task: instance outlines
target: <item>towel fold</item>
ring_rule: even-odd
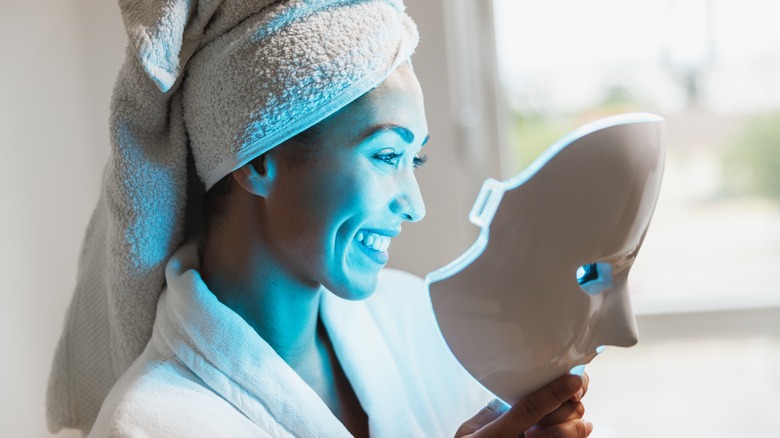
[[[66,426],[89,431],[110,388],[142,351],[151,334],[158,297],[164,285],[164,264],[183,241],[186,229],[200,221],[199,201],[202,191],[247,162],[320,121],[382,82],[397,66],[409,59],[419,39],[414,25],[399,0],[295,0],[289,1],[205,0],[119,0],[120,8],[129,39],[128,52],[116,83],[111,105],[111,131],[112,153],[104,173],[100,198],[87,230],[80,257],[76,289],[66,316],[64,329],[54,357],[47,397],[47,420],[52,433]]]

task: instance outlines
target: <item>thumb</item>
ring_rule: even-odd
[[[472,434],[497,418],[509,409],[509,406],[497,398],[491,401],[476,414],[460,426],[456,433],[456,438],[465,437]]]

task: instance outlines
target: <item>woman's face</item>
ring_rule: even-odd
[[[340,297],[348,299],[361,299],[370,295],[376,287],[377,273],[388,261],[388,244],[400,232],[403,221],[418,221],[425,215],[425,211],[414,170],[422,161],[418,155],[428,136],[421,89],[411,68],[404,63],[380,85],[319,124],[316,129],[316,139],[308,145],[286,144],[270,151],[267,159],[275,160],[278,172],[266,203],[268,238],[281,267],[297,280],[310,284],[321,284]]]

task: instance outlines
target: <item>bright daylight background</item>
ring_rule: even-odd
[[[631,350],[609,349],[589,367],[595,386],[587,405],[599,437],[778,437],[780,379],[776,370],[780,352],[778,308],[780,304],[780,47],[780,3],[772,0],[546,0],[493,0],[499,81],[509,112],[508,148],[503,165],[509,175],[523,168],[556,139],[577,126],[608,114],[636,111],[654,112],[667,118],[668,153],[662,190],[654,219],[630,279],[635,310],[639,314],[640,344]]]

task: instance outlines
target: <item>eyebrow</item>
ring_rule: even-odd
[[[391,124],[380,124],[367,129],[360,137],[361,141],[385,131],[392,131],[398,134],[404,142],[411,144],[414,140],[414,134],[408,129],[402,126]],[[421,145],[424,145],[429,141],[430,135],[427,134]]]

